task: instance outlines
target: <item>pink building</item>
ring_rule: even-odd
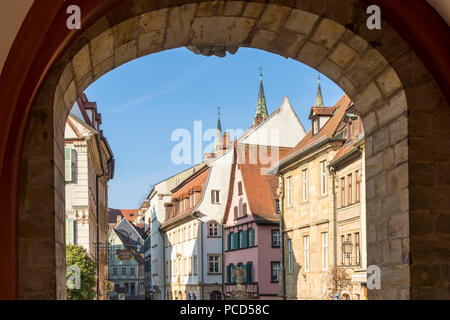
[[[226,239],[225,248],[225,262],[226,274],[224,279],[226,295],[230,296],[236,282],[231,270],[239,266],[246,271],[245,285],[250,297],[258,299],[278,299],[280,275],[280,238],[278,200],[276,191],[278,187],[278,177],[273,175],[265,175],[264,171],[271,165],[261,159],[275,155],[275,161],[285,155],[290,148],[280,148],[272,147],[267,150],[253,145],[235,144],[233,166],[231,172],[231,178],[227,205],[224,217],[224,222]]]

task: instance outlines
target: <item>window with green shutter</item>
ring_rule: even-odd
[[[234,249],[239,249],[239,233],[234,233]]]
[[[74,244],[74,220],[69,218],[67,219],[66,220],[66,244]]]
[[[71,182],[72,180],[72,149],[69,147],[65,147],[65,181],[67,182]]]
[[[231,265],[227,265],[229,266],[226,266],[226,279],[227,283],[230,283],[231,281]]]
[[[230,242],[231,238],[231,234],[227,234],[227,246],[226,246],[228,250],[231,250],[231,240]]]
[[[248,262],[246,266],[247,275],[246,279],[247,277],[247,282],[252,282],[252,269],[253,267],[252,262]]]
[[[248,230],[249,234],[249,246],[254,246],[255,244],[255,230],[253,228],[249,228]]]

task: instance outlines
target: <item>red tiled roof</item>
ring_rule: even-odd
[[[135,220],[138,213],[138,210],[136,209],[119,209],[124,217],[129,221],[132,222]]]
[[[317,141],[321,138],[332,138],[337,130],[346,111],[351,101],[347,95],[345,95],[332,107],[336,109],[335,115],[329,119],[326,123],[319,131],[316,135],[312,136],[312,127],[308,132],[304,138],[295,146],[291,153],[293,153],[301,149],[307,149],[309,145],[312,145],[312,143]]]
[[[331,107],[312,107],[310,112],[309,119],[311,119],[313,115],[314,114],[318,115],[331,116],[333,115],[336,108],[335,106]]]
[[[182,198],[190,193],[194,190],[196,191],[200,191],[200,193],[196,199],[196,204],[192,207],[180,213],[177,212],[176,214],[165,221],[163,225],[166,225],[182,216],[185,216],[192,213],[196,206],[202,197],[204,192],[206,182],[210,171],[210,167],[205,166],[192,175],[187,178],[178,186],[172,190],[173,193],[172,198],[173,200]]]
[[[267,147],[263,152],[270,159],[274,152],[278,152],[278,159],[274,159],[271,163],[264,163],[268,162],[256,155],[261,147],[250,146],[246,144],[238,144],[236,148],[237,156],[237,163],[240,169],[246,194],[250,212],[257,220],[273,221],[275,222],[279,221],[279,216],[277,216],[274,200],[278,198],[277,192],[278,184],[278,177],[275,175],[266,175],[265,172],[273,163],[278,161],[290,152],[293,148],[279,147]],[[249,161],[251,159],[256,161]]]
[[[355,127],[354,125],[353,127],[356,128],[353,133],[353,137],[340,147],[334,157],[332,161],[332,163],[340,159],[348,154],[356,148],[354,145],[357,140],[358,140],[358,136],[363,132],[363,124],[361,118],[357,117],[359,118],[353,122],[359,124]],[[345,126],[345,122],[344,121],[344,127],[343,125],[342,130]]]

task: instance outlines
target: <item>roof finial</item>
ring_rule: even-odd
[[[323,107],[323,100],[321,88],[320,81],[320,72],[318,75],[318,86],[316,100],[316,106],[319,107]]]

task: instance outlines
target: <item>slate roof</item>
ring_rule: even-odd
[[[135,226],[126,219],[122,219],[122,221],[113,229],[116,234],[127,249],[133,254],[135,258],[138,263],[143,264],[144,262],[143,253],[144,255],[144,242],[142,237],[136,229]],[[140,250],[137,250],[138,246],[140,246]]]

